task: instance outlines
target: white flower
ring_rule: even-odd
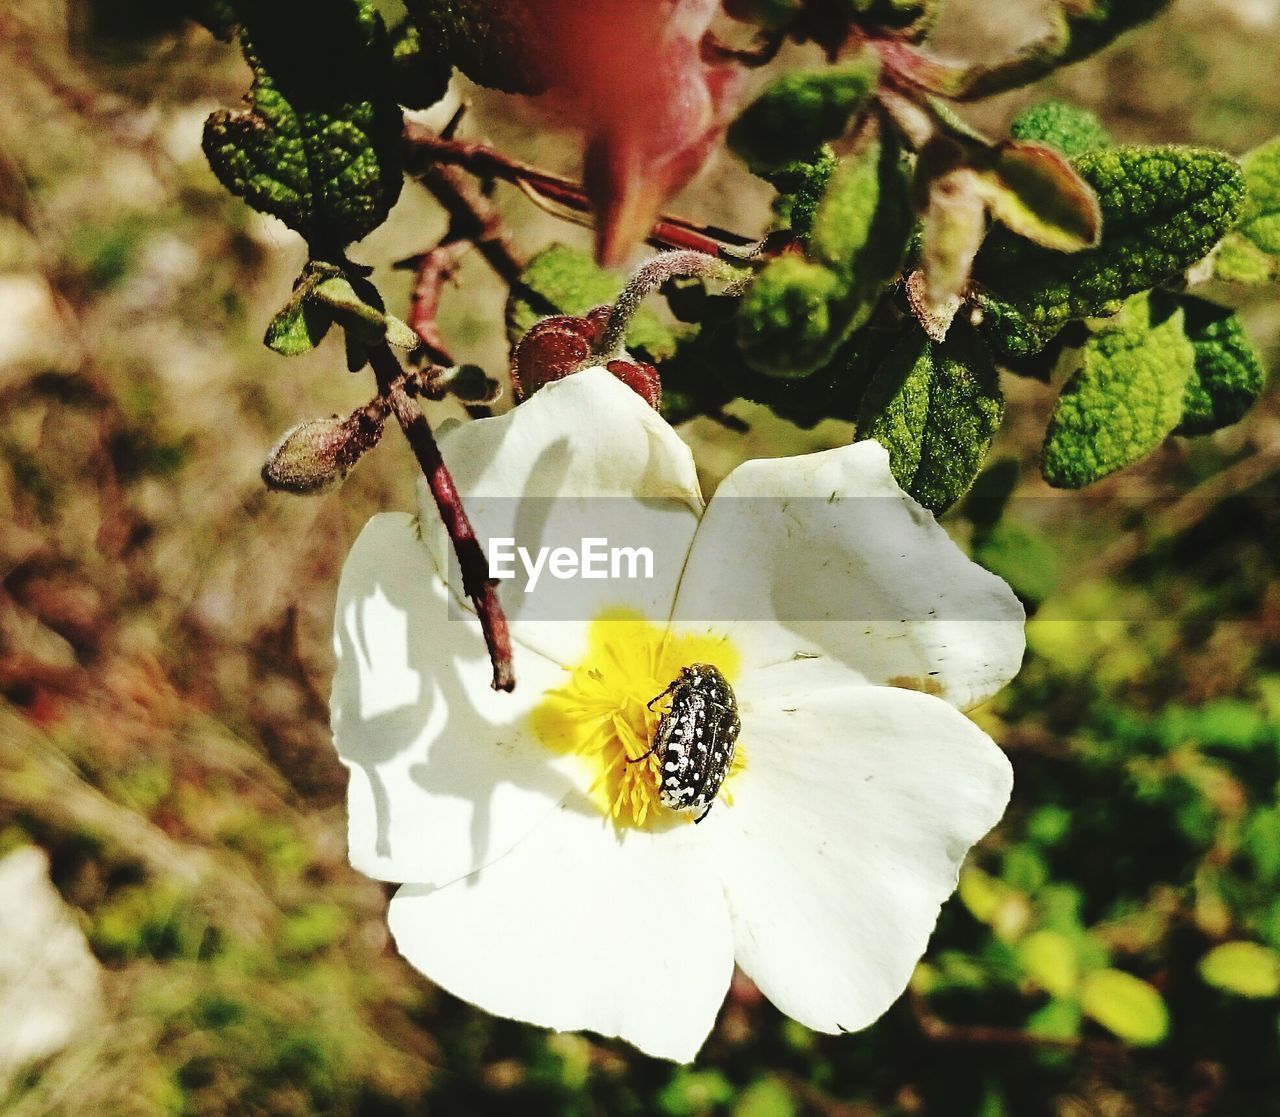
[[[665,539],[682,561],[658,564],[654,580],[576,582],[583,620],[553,620],[512,583],[502,583],[515,646],[516,692],[495,693],[479,627],[448,578],[432,508],[419,525],[407,515],[378,515],[364,529],[344,566],[337,606],[333,730],[349,775],[350,860],[370,877],[403,883],[390,905],[389,922],[400,952],[435,983],[493,1013],[553,1028],[620,1036],[649,1054],[690,1061],[712,1028],[736,962],[780,1010],[820,1032],[853,1031],[873,1023],[903,991],[969,848],[999,820],[1011,791],[1011,768],[998,747],[958,710],[987,699],[1016,673],[1023,650],[1023,610],[1005,583],[967,560],[929,515],[895,486],[882,447],[869,441],[809,456],[749,462],[731,473],[705,509],[689,450],[659,416],[604,370],[589,370],[547,387],[509,414],[452,428],[441,445],[482,540],[507,535],[522,545],[598,534],[599,497],[617,497],[636,538]],[[657,804],[658,754],[640,761],[658,716],[644,705],[692,661],[718,665],[735,688],[742,724],[737,760],[712,810],[700,825]]]

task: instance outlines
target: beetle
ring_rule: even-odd
[[[722,673],[712,664],[696,663],[684,667],[668,687],[648,702],[648,709],[669,694],[673,697],[670,708],[659,721],[652,746],[635,763],[657,753],[661,770],[659,801],[672,811],[702,810],[695,822],[700,822],[706,817],[733,762],[735,746],[741,725],[736,696]]]

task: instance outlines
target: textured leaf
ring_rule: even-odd
[[[1205,982],[1219,989],[1249,998],[1264,999],[1280,995],[1280,954],[1262,945],[1246,941],[1223,943],[1212,949],[1199,962],[1199,972]]]
[[[843,135],[870,100],[879,74],[879,56],[868,50],[857,57],[823,70],[787,73],[773,82],[747,107],[728,129],[727,140],[731,149],[758,172],[767,172],[807,157],[824,144]]]
[[[1168,1030],[1168,1012],[1160,993],[1149,984],[1129,974],[1114,969],[1103,969],[1087,974],[1081,986],[1081,1006],[1084,1013],[1116,1035],[1132,1044],[1146,1046],[1156,1044],[1165,1038]]]
[[[989,351],[971,331],[956,329],[940,344],[933,342],[916,330],[889,355],[869,383],[858,421],[858,440],[874,438],[887,448],[894,477],[909,494],[936,513],[945,510],[970,487],[986,455],[1003,415],[1004,402]]]
[[[842,312],[841,300],[847,288],[843,278],[830,268],[791,254],[774,260],[758,275],[740,302],[738,336],[740,349],[749,367],[762,373],[783,378],[806,377],[831,359],[847,332],[848,318]]]
[[[546,51],[539,32],[540,24],[533,5],[526,0],[505,0],[500,5],[488,0],[405,0],[410,16],[420,31],[424,42],[433,44],[449,62],[477,84],[511,93],[539,93],[547,87],[548,77],[539,61]]]
[[[623,280],[599,267],[589,255],[561,244],[553,244],[531,259],[521,277],[524,289],[514,287],[506,312],[508,338],[513,345],[541,318],[554,314],[582,315],[595,308],[613,302],[622,290]],[[662,361],[674,355],[681,332],[664,323],[650,307],[641,307],[634,315],[627,338],[628,349],[643,354],[649,361]]]
[[[1184,334],[1182,309],[1153,311],[1151,299],[1136,296],[1112,325],[1089,339],[1082,350],[1082,365],[1062,390],[1049,424],[1042,456],[1042,473],[1050,485],[1078,489],[1138,460],[1161,443],[1176,427],[1182,415],[1184,393],[1195,360],[1191,343]]]
[[[1126,297],[1156,285],[1203,257],[1234,223],[1242,195],[1242,179],[1237,163],[1220,153],[1201,149],[1129,147],[1089,152],[1071,162],[1098,195],[1103,218],[1102,241],[1097,248],[1067,255],[1050,251],[1000,228],[991,231],[974,265],[975,303],[983,313],[982,330],[998,351],[1017,358],[1039,352],[1070,319],[1114,314]]]
[[[1245,200],[1238,226],[1224,240],[1214,261],[1215,274],[1224,280],[1246,283],[1264,283],[1280,278],[1280,138],[1276,138],[1247,153],[1241,160],[1245,182]]]
[[[1099,119],[1091,111],[1060,101],[1048,100],[1029,107],[1017,115],[1010,124],[1009,134],[1014,140],[1048,145],[1070,157],[1112,145],[1112,140]]]
[[[815,215],[808,247],[813,257],[848,277],[851,297],[858,304],[855,326],[864,320],[874,300],[900,268],[914,223],[909,201],[907,180],[898,146],[890,136],[867,143],[862,150],[839,162]]]
[[[1007,141],[992,149],[989,163],[977,176],[977,184],[994,217],[1013,232],[1046,248],[1062,252],[1075,252],[1096,246],[1099,242],[1102,219],[1097,195],[1060,153],[1047,146]]]
[[[823,146],[818,151],[767,174],[767,179],[779,193],[774,205],[778,227],[789,229],[803,239],[810,234],[816,213],[837,165],[836,156],[830,146]]]
[[[383,23],[369,0],[283,0],[269,5],[240,0],[237,4],[242,47],[254,74],[249,108],[241,112],[217,111],[205,122],[204,149],[214,171],[225,186],[258,210],[278,217],[305,237],[315,256],[338,259],[347,244],[366,235],[383,221],[401,190],[400,138],[401,116],[390,87],[390,51]]]
[[[1184,435],[1204,434],[1239,421],[1260,395],[1266,379],[1266,373],[1239,317],[1231,310],[1197,298],[1183,295],[1178,301],[1184,312],[1184,328],[1194,350],[1194,369],[1187,382],[1182,418],[1174,433]]]
[[[814,217],[809,243],[811,260],[787,255],[774,260],[760,273],[741,301],[737,339],[748,367],[767,375],[790,378],[807,376],[829,363],[844,340],[866,322],[887,285],[898,274],[912,226],[906,181],[896,144],[875,140],[838,165]]]

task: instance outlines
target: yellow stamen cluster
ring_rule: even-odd
[[[732,683],[739,665],[738,653],[725,638],[671,633],[633,614],[611,613],[598,618],[590,625],[587,655],[571,671],[567,684],[549,691],[531,716],[534,731],[549,748],[581,758],[589,795],[619,826],[652,826],[663,813],[658,797],[662,778],[659,756],[650,751],[660,720],[671,704],[669,696],[649,709],[647,705],[678,677],[682,668],[693,663],[712,663]],[[744,762],[740,739],[726,783]]]

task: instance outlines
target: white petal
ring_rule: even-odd
[[[591,369],[552,383],[506,415],[453,426],[441,437],[441,449],[486,555],[496,557],[495,539],[509,539],[513,577],[500,582],[499,594],[514,636],[561,663],[573,663],[583,652],[580,627],[565,620],[590,620],[609,609],[631,609],[652,620],[666,621],[703,505],[691,452],[664,420],[637,395],[604,369]],[[584,539],[607,540],[607,547],[649,548],[654,554],[650,579],[641,559],[634,568],[637,576],[560,579],[549,564],[529,590],[528,575],[514,548],[523,546],[531,557],[565,546],[580,553]],[[420,507],[438,563],[452,589],[461,584],[429,493],[419,484]],[[630,562],[622,562],[619,574],[631,574]]]
[[[527,716],[548,687],[564,683],[563,669],[528,649],[516,648],[517,690],[509,694],[492,691],[490,666],[477,620],[452,604],[409,515],[387,514],[374,517],[362,531],[345,563],[339,587],[335,621],[335,649],[338,661],[330,707],[335,744],[350,773],[348,797],[350,858],[355,868],[378,879],[446,884],[504,854],[562,801],[572,788],[568,759],[548,751],[526,728]]]
[[[414,886],[402,888],[390,904],[389,922],[399,950],[414,967],[452,993],[492,1013],[559,1030],[588,1030],[624,1039],[649,1055],[690,1062],[711,1030],[730,981],[733,964],[732,938],[719,879],[689,843],[698,836],[688,824],[660,833],[630,830],[620,837],[593,807],[565,804],[506,857],[466,879],[437,890]]]
[[[929,691],[964,709],[988,698],[1017,673],[1024,649],[1024,611],[1004,581],[968,560],[929,513],[903,493],[893,480],[884,448],[869,441],[815,454],[745,463],[724,480],[703,517],[679,591],[674,619],[723,632],[729,624],[749,663],[775,663],[800,654],[821,654],[839,659],[871,682]]]
[[[902,992],[936,922],[940,905],[953,891],[965,852],[997,822],[1008,802],[1012,779],[1009,762],[989,738],[950,705],[931,696],[893,688],[857,686],[799,694],[789,666],[749,673],[739,685],[747,766],[732,783],[732,803],[712,811],[700,828],[715,844],[730,908],[738,963],[777,1007],[805,1025],[826,1032],[861,1029],[876,1020]],[[790,677],[781,682],[765,678],[775,669]],[[777,704],[781,693],[789,693],[793,704]]]

